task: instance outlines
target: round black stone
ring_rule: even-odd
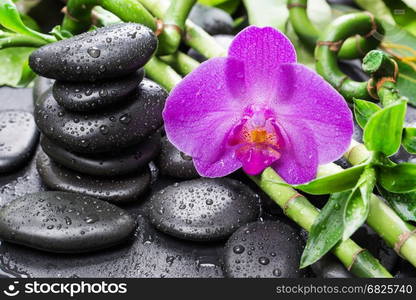
[[[196,4],[191,11],[189,17],[192,21],[201,27],[211,35],[226,34],[231,34],[233,30],[233,24],[234,22],[232,18],[228,13],[221,9],[200,4]]]
[[[122,23],[104,27],[44,46],[33,52],[29,59],[30,68],[38,74],[45,77],[64,81],[89,82],[111,78],[117,78],[134,72],[145,65],[155,52],[157,47],[157,39],[152,31],[145,26],[133,23]]]
[[[143,141],[163,125],[162,112],[167,95],[166,91],[156,84],[149,80],[145,79],[140,84],[127,101],[114,108],[109,108],[103,111],[89,114],[81,114],[69,112],[63,109],[55,100],[51,92],[45,93],[37,103],[35,111],[35,119],[39,128],[47,137],[71,151],[79,153],[89,153],[110,152],[116,149],[124,148],[135,145]]]
[[[139,198],[149,187],[151,178],[149,170],[143,172],[126,178],[118,178],[114,179],[108,178],[100,178],[82,174],[63,167],[54,162],[44,153],[40,152],[37,157],[37,169],[45,185],[54,190],[68,192],[78,193],[87,195],[118,204],[133,202],[138,200]]]
[[[30,158],[36,147],[39,134],[32,114],[27,112],[17,111],[9,110],[11,111],[4,111],[0,112],[0,173],[6,173],[14,171],[24,165]]]
[[[239,227],[247,223],[257,219],[260,213],[260,207],[257,195],[245,185],[238,181],[226,178],[221,179],[199,179],[177,183],[153,194],[150,200],[148,208],[148,214],[152,224],[161,231],[171,235],[182,239],[198,241],[207,241],[220,240],[226,238],[230,235]]]
[[[166,137],[162,137],[162,143],[161,152],[158,161],[158,166],[161,173],[166,176],[183,179],[192,179],[200,177],[194,166],[192,158],[181,152],[174,146],[170,143]]]
[[[127,76],[111,80],[91,83],[81,83],[75,82],[55,81],[52,92],[54,97],[58,104],[71,111],[92,111],[113,105],[117,105],[126,99],[129,94],[133,92],[138,85],[144,78],[144,71],[142,69]]]
[[[14,277],[49,278],[107,278],[111,277],[124,278],[159,278],[163,277],[188,278],[223,277],[220,261],[218,254],[222,249],[217,245],[209,245],[197,243],[192,243],[172,238],[156,230],[140,215],[137,219],[137,229],[128,242],[121,245],[93,253],[73,254],[64,255],[39,251],[5,242],[0,243],[0,276]]]
[[[127,239],[135,228],[135,220],[123,210],[109,203],[90,197],[73,193],[53,192],[39,192],[41,193],[28,194],[9,203],[0,210],[0,239],[7,241],[46,251],[64,253],[75,253],[92,251],[113,246]]]
[[[85,174],[96,176],[112,177],[125,175],[134,173],[147,168],[150,161],[158,155],[160,148],[160,134],[156,133],[140,144],[127,149],[120,152],[114,153],[83,155],[67,151],[63,148],[44,136],[41,137],[41,145],[44,152],[56,162],[69,169]]]
[[[268,221],[262,222],[258,221],[239,228],[229,239],[226,244],[224,252],[224,263],[226,276],[236,278],[253,278],[257,277],[266,278],[274,278],[278,277],[285,278],[298,278],[304,276],[303,270],[299,270],[299,264],[303,246],[303,242],[297,231],[290,226],[282,222],[274,221]]]
[[[43,94],[53,86],[55,82],[55,80],[40,76],[37,76],[34,81],[34,84],[32,92],[33,98],[33,102],[36,103],[37,99],[39,99],[42,94]]]

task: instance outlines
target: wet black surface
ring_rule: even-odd
[[[193,22],[203,28],[207,32],[211,35],[224,34],[231,34],[233,30],[233,24],[234,22],[232,18],[228,13],[223,10],[213,7],[203,5],[199,4],[196,4],[191,11],[189,17]]]
[[[46,251],[64,253],[75,253],[92,251],[116,245],[126,240],[135,228],[135,220],[125,211],[104,201],[78,194],[58,192],[38,192],[40,193],[29,194],[16,199],[0,209],[0,237],[3,241],[7,241]]]
[[[39,75],[49,78],[66,81],[86,81],[93,82],[99,80],[110,78],[115,78],[132,73],[146,64],[156,50],[157,46],[157,39],[151,30],[144,26],[132,23],[123,23],[102,28],[81,34],[74,37],[44,46],[33,52],[29,59],[29,63],[32,69]]]

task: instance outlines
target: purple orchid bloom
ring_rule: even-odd
[[[237,35],[230,47],[228,57],[212,59],[204,63],[181,82],[170,94],[163,113],[167,137],[179,150],[192,157],[196,168],[200,175],[206,177],[223,177],[241,168],[250,175],[257,175],[270,165],[288,184],[299,184],[307,182],[315,178],[319,164],[329,163],[341,157],[350,144],[353,132],[353,121],[351,112],[341,95],[321,77],[306,67],[297,63],[295,48],[285,35],[270,27],[262,28],[251,26]]]

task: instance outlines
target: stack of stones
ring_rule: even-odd
[[[56,80],[52,88],[36,100],[35,121],[42,134],[41,143],[43,151],[39,153],[37,160],[38,171],[45,184],[52,190],[80,193],[116,203],[124,203],[136,200],[149,186],[151,177],[148,165],[151,160],[158,155],[160,147],[160,134],[158,130],[162,125],[162,112],[167,94],[164,89],[144,77],[143,67],[157,50],[157,39],[151,30],[139,24],[125,23],[106,27],[41,47],[30,56],[30,66],[39,75]]]

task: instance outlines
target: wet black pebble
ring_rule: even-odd
[[[39,100],[39,97],[53,86],[55,82],[55,80],[40,76],[37,76],[34,81],[34,84],[32,92],[33,97],[33,101],[35,104],[38,98]]]
[[[50,252],[71,253],[87,252],[109,247],[126,240],[135,228],[135,221],[127,212],[111,204],[94,198],[72,193],[52,192],[39,192],[41,193],[28,194],[11,202],[0,210],[0,238],[3,240]]]
[[[282,222],[276,221],[268,221],[262,222],[258,221],[239,228],[229,239],[225,247],[224,254],[224,263],[226,276],[236,278],[298,278],[304,276],[303,270],[299,270],[299,265],[301,254],[303,250],[303,242],[297,231],[290,226]]]
[[[160,148],[160,134],[156,133],[144,141],[140,144],[117,153],[98,154],[82,155],[67,151],[44,136],[42,136],[40,144],[45,153],[56,162],[69,169],[88,175],[108,177],[120,176],[134,173],[147,168],[149,163],[158,155]]]
[[[201,27],[211,35],[226,34],[231,34],[233,30],[233,19],[228,13],[221,9],[200,4],[196,4],[191,11],[189,17],[192,21]]]
[[[0,173],[7,173],[13,171],[21,167],[29,160],[36,146],[39,134],[32,113],[11,110],[9,111],[0,111]]]
[[[241,182],[230,179],[224,178],[222,179],[197,179],[174,184],[153,194],[148,205],[148,215],[151,222],[155,227],[164,232],[171,235],[185,240],[204,241],[209,241],[225,239],[241,226],[247,223],[257,219],[260,213],[260,208],[258,196],[249,188]]]
[[[175,178],[186,179],[194,179],[200,177],[194,166],[192,158],[180,151],[174,146],[170,143],[166,137],[162,137],[162,143],[161,152],[158,161],[158,166],[161,173],[163,175]]]
[[[92,82],[105,79],[120,77],[131,73],[144,66],[154,53],[157,47],[157,39],[153,32],[148,28],[139,24],[129,23],[122,23],[105,27],[78,35],[74,37],[44,46],[33,52],[29,59],[29,63],[32,69],[38,74],[45,77],[65,81],[73,81],[80,82],[87,81]]]
[[[133,92],[134,90],[143,79],[144,75],[144,72],[141,68],[140,70],[124,77],[93,83],[82,83],[74,82],[56,81],[53,87],[52,93],[56,101],[63,107],[71,111],[87,112],[107,107],[113,105],[117,106],[125,100],[129,94]]]
[[[165,90],[152,81],[144,79],[126,102],[119,106],[94,113],[86,114],[71,113],[63,109],[56,101],[53,97],[51,92],[45,93],[37,104],[35,111],[35,119],[39,128],[47,137],[71,151],[79,153],[91,153],[108,152],[135,145],[143,141],[163,125],[162,112],[167,94]]]
[[[113,178],[99,178],[69,170],[52,161],[45,153],[40,152],[37,157],[37,169],[41,177],[44,184],[53,190],[78,193],[87,195],[118,204],[128,203],[138,201],[140,197],[149,187],[151,177],[148,169],[140,173],[135,174],[125,178],[121,177]]]
[[[98,252],[68,255],[57,254],[38,251],[5,242],[0,244],[0,277],[71,278],[127,278],[144,278],[163,277],[188,278],[223,277],[218,254],[222,249],[217,245],[209,245],[182,241],[168,236],[155,230],[143,217],[139,216],[137,220],[137,227],[129,242],[107,249]]]

